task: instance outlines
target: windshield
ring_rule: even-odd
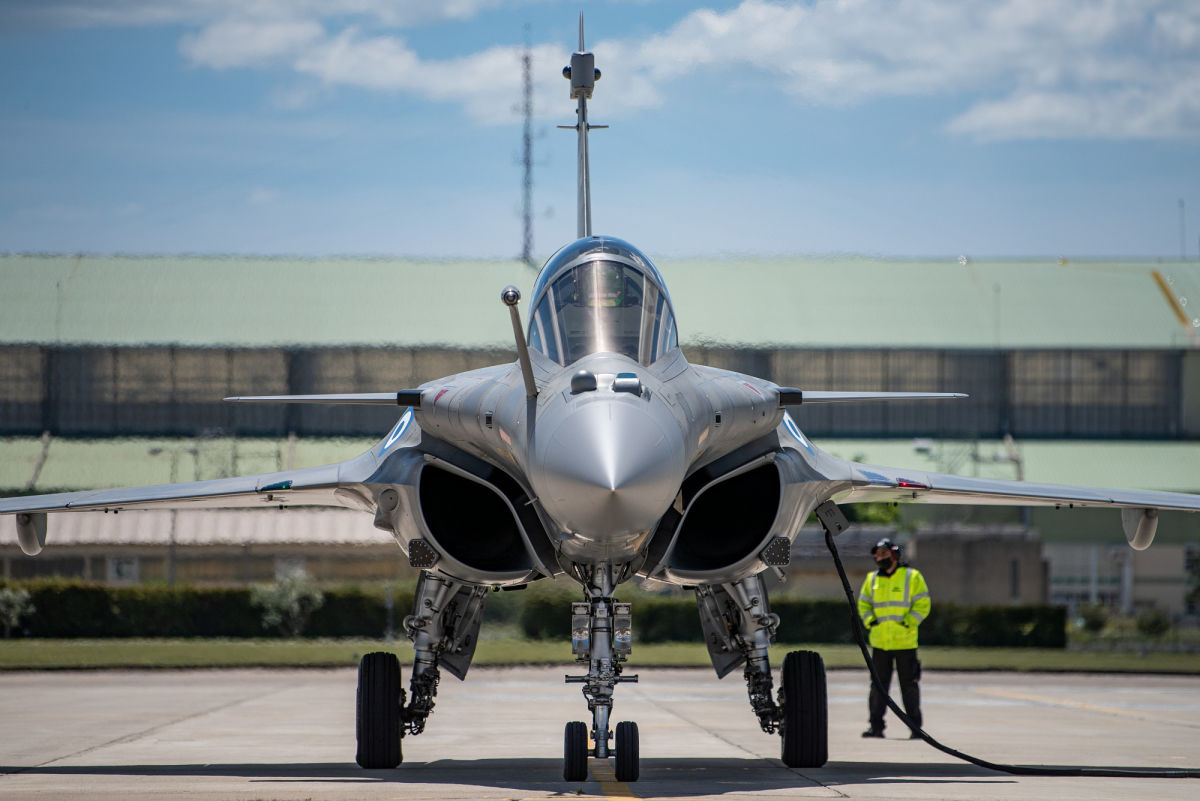
[[[659,287],[656,274],[647,275],[642,269],[601,251],[585,254],[573,264],[556,268],[538,300],[530,326],[529,346],[565,366],[591,353],[600,352],[621,353],[647,366],[677,345],[676,327],[668,298]]]

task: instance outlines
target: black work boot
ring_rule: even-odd
[[[870,728],[862,733],[862,738],[884,738],[884,733],[882,729]]]

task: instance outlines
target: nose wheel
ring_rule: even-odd
[[[638,780],[640,773],[640,751],[638,726],[636,722],[624,721],[617,724],[615,733],[614,772],[616,780],[623,782],[633,782]],[[579,721],[566,723],[564,731],[564,758],[563,777],[566,782],[581,782],[586,780],[588,772],[587,760],[593,753],[593,749],[589,749],[586,723]]]
[[[581,782],[587,779],[587,759],[589,755],[586,724],[580,721],[573,721],[566,724],[564,732],[564,758],[563,777],[566,782]]]
[[[638,727],[636,722],[625,721],[617,724],[616,731],[615,774],[618,781],[627,782],[633,782],[638,780],[640,771],[639,760],[640,760]]]
[[[637,676],[622,676],[622,666],[631,650],[631,605],[613,600],[612,566],[604,565],[591,568],[578,577],[585,586],[587,601],[572,603],[572,649],[577,663],[589,666],[586,675],[565,676],[567,683],[583,684],[582,691],[592,715],[591,744],[589,749],[587,726],[581,722],[567,723],[564,732],[564,780],[581,781],[586,780],[588,755],[602,760],[615,755],[615,775],[619,781],[636,781],[639,775],[639,742],[636,722],[622,722],[617,725],[615,736],[609,724],[615,686],[620,683],[637,682]]]

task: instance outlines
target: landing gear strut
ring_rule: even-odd
[[[783,762],[790,767],[820,767],[827,761],[827,720],[825,671],[819,654],[807,651],[791,652],[785,659],[781,687],[776,701],[769,657],[770,646],[780,619],[770,611],[766,588],[759,576],[754,577],[722,585],[701,585],[696,591],[702,626],[711,661],[719,677],[723,677],[743,663],[750,704],[764,732],[781,734]]]
[[[414,597],[414,612],[404,619],[404,627],[414,646],[415,654],[407,702],[402,686],[399,661],[393,653],[377,652],[365,655],[360,662],[356,709],[357,763],[364,768],[395,768],[402,760],[401,737],[422,733],[432,710],[440,678],[439,665],[461,680],[465,677],[474,654],[487,588],[467,586],[427,572],[421,575]]]
[[[591,740],[593,746],[588,749],[586,724],[577,721],[566,724],[564,735],[564,780],[575,782],[587,779],[587,755],[602,759],[612,756],[610,718],[614,689],[617,683],[637,681],[637,675],[621,676],[623,664],[631,650],[631,605],[613,600],[614,579],[611,565],[600,565],[583,572],[584,585],[588,600],[572,604],[572,648],[577,663],[589,665],[587,675],[565,676],[566,683],[583,683],[582,691],[592,715]],[[619,781],[636,781],[639,775],[639,743],[636,723],[622,722],[617,725],[615,774]]]

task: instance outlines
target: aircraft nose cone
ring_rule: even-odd
[[[647,406],[616,401],[609,403],[589,403],[571,411],[540,444],[533,484],[544,508],[565,527],[586,540],[613,542],[623,537],[636,538],[650,530],[672,502],[680,486],[685,469],[682,436],[674,425],[658,420]]]

